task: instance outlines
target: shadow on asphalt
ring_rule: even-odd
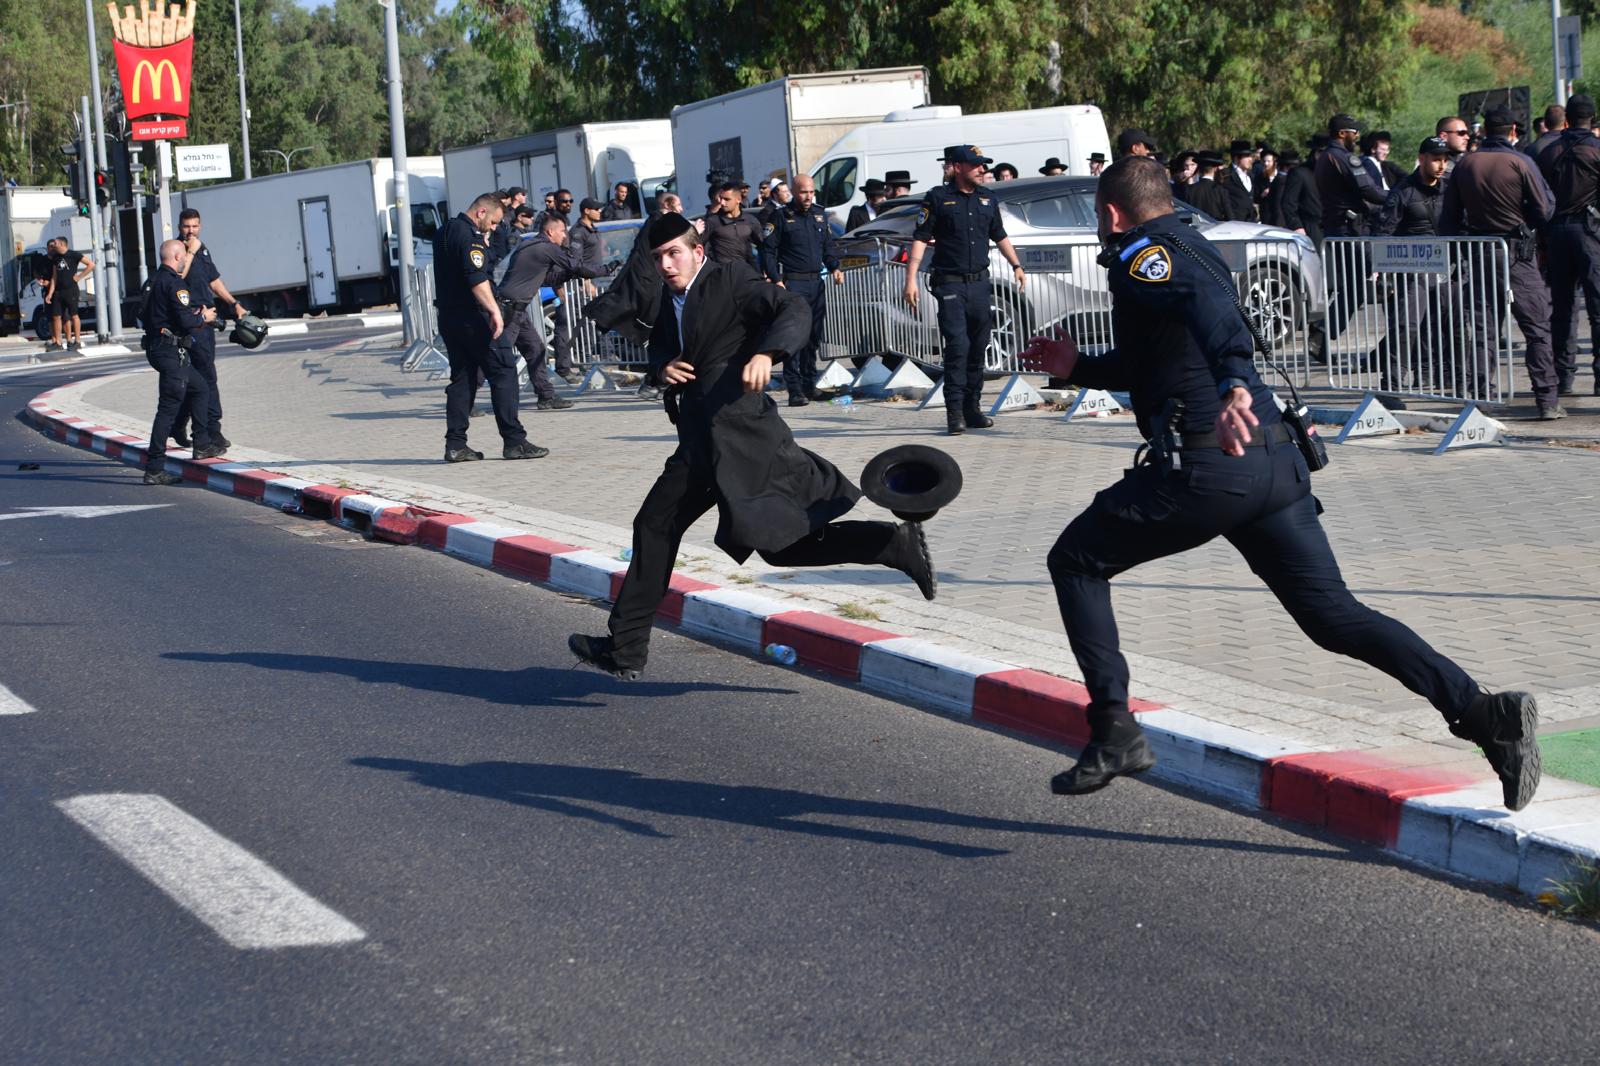
[[[541,763],[482,762],[459,765],[380,757],[350,759],[351,765],[407,774],[410,781],[432,788],[486,798],[546,812],[590,820],[635,834],[665,839],[672,837],[649,823],[584,806],[590,803],[652,815],[699,818],[756,828],[867,843],[912,847],[955,858],[980,858],[1008,854],[1010,849],[969,845],[931,839],[901,831],[823,823],[812,818],[867,819],[978,831],[1167,845],[1370,863],[1382,861],[1377,856],[1319,848],[1131,832],[1073,825],[985,817],[919,805],[821,795],[791,789],[731,785],[648,776],[629,770]]]
[[[796,695],[793,689],[734,685],[706,682],[622,682],[592,669],[531,667],[508,670],[303,654],[252,652],[227,653],[167,652],[161,657],[178,661],[213,664],[233,664],[307,674],[338,674],[367,684],[394,684],[410,689],[479,699],[490,703],[527,707],[601,707],[607,704],[586,697],[624,694],[636,698],[673,698],[695,693],[719,692],[776,695]]]

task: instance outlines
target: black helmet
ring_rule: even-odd
[[[262,345],[267,337],[269,326],[264,320],[256,316],[247,314],[237,320],[234,328],[229,335],[229,341],[247,349],[255,349]]]

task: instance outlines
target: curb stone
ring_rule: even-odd
[[[1547,777],[1534,804],[1515,814],[1500,806],[1500,788],[1476,753],[1442,763],[1438,751],[1327,751],[1202,719],[1173,707],[1135,700],[1131,705],[1159,758],[1153,776],[1379,847],[1402,859],[1534,895],[1581,863],[1600,862],[1600,788]],[[1078,682],[792,606],[765,595],[731,589],[675,574],[657,617],[681,630],[756,655],[771,642],[794,646],[801,663],[863,688],[960,718],[1075,749],[1087,741],[1086,690]],[[209,489],[341,525],[375,539],[430,548],[517,578],[602,600],[612,599],[629,564],[601,553],[542,537],[537,532],[390,500],[344,486],[314,483],[244,463],[191,459],[185,449],[167,452],[166,470]],[[30,401],[24,415],[47,435],[126,463],[142,467],[149,442],[55,409],[47,391]]]

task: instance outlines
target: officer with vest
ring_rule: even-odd
[[[802,174],[793,179],[793,199],[771,215],[763,228],[763,270],[768,278],[803,299],[811,311],[809,343],[791,355],[784,363],[783,375],[790,407],[801,407],[816,399],[817,352],[822,340],[827,311],[826,289],[822,274],[828,273],[836,285],[844,282],[826,213],[815,201],[815,181],[810,175]]]
[[[993,290],[989,272],[989,243],[993,241],[1012,270],[1017,290],[1024,288],[1025,274],[1003,224],[994,191],[979,183],[983,167],[993,162],[972,144],[946,147],[944,159],[952,174],[950,181],[929,191],[919,212],[908,262],[904,298],[915,311],[919,303],[918,272],[929,241],[935,242],[931,272],[931,290],[938,303],[938,321],[943,347],[943,387],[949,435],[959,435],[969,428],[988,428],[994,422],[981,411],[984,360],[991,338]]]
[[[1570,98],[1564,114],[1569,127],[1549,138],[1535,158],[1555,198],[1555,213],[1545,231],[1552,305],[1551,344],[1557,364],[1559,394],[1571,394],[1576,373],[1575,340],[1572,327],[1575,291],[1582,286],[1593,338],[1600,338],[1600,139],[1592,129],[1597,109],[1593,98],[1579,93]],[[1594,395],[1600,395],[1600,346],[1597,350]]]
[[[468,207],[439,230],[434,239],[435,300],[440,334],[446,345],[451,377],[446,390],[447,427],[444,460],[451,463],[481,460],[484,454],[467,446],[469,421],[481,374],[488,382],[496,424],[503,441],[504,459],[530,459],[542,457],[547,451],[528,442],[518,419],[518,378],[514,352],[509,360],[492,343],[503,333],[504,320],[493,290],[491,261],[487,243],[504,216],[501,198],[494,192],[477,197]]]
[[[1048,564],[1066,631],[1088,691],[1089,741],[1075,766],[1052,779],[1057,794],[1079,794],[1103,788],[1119,775],[1144,772],[1156,761],[1129,707],[1129,667],[1120,650],[1109,580],[1136,565],[1201,546],[1220,535],[1234,546],[1312,640],[1327,650],[1357,658],[1389,674],[1439,709],[1453,735],[1478,743],[1501,781],[1505,806],[1516,811],[1531,801],[1540,776],[1536,699],[1526,692],[1485,692],[1461,667],[1438,653],[1409,628],[1359,603],[1348,591],[1320,522],[1305,451],[1317,453],[1309,437],[1281,417],[1277,403],[1255,369],[1252,328],[1221,254],[1175,214],[1165,169],[1153,159],[1123,158],[1104,172],[1097,188],[1097,212],[1111,297],[1116,350],[1097,357],[1082,356],[1070,338],[1035,338],[1023,355],[1023,364],[1086,388],[1128,390],[1146,444],[1136,465],[1069,524],[1049,553]]]
[[[182,478],[166,473],[164,466],[166,443],[173,425],[188,400],[197,411],[204,412],[210,395],[207,380],[194,365],[191,354],[198,340],[210,336],[216,315],[213,305],[203,302],[180,272],[186,257],[184,241],[172,239],[162,242],[159,251],[161,265],[151,282],[141,316],[145,331],[142,344],[149,363],[159,374],[158,406],[151,433],[143,479],[145,484],[164,485],[181,484]],[[204,417],[195,419],[193,430],[193,458],[202,459],[223,455],[224,450],[213,442]]]

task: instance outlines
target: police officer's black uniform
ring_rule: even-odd
[[[1600,140],[1589,127],[1573,127],[1563,131],[1535,157],[1555,199],[1554,214],[1545,231],[1551,301],[1551,344],[1556,364],[1559,394],[1571,392],[1577,368],[1572,324],[1575,292],[1581,284],[1593,338],[1600,338]],[[1595,394],[1600,396],[1600,345],[1594,353],[1596,370]],[[1589,110],[1592,121],[1593,102],[1580,110]]]
[[[1446,350],[1442,333],[1448,319],[1443,302],[1448,291],[1443,279],[1428,275],[1415,275],[1404,280],[1388,279],[1385,302],[1386,332],[1376,351],[1383,390],[1402,391],[1410,374],[1417,392],[1448,387],[1448,382],[1425,381],[1423,375],[1439,365],[1438,360]],[[1420,166],[1391,189],[1373,231],[1379,236],[1434,237],[1437,233],[1447,178],[1430,185],[1424,180]],[[1422,141],[1418,156],[1448,156],[1448,148],[1443,140],[1435,137]],[[1391,406],[1405,406],[1393,395],[1384,401]]]
[[[1361,130],[1362,123],[1342,113],[1330,119],[1328,131],[1332,141],[1316,160],[1314,173],[1322,210],[1321,223],[1325,237],[1367,236],[1386,199],[1386,194],[1374,180],[1369,170],[1358,162],[1338,137],[1342,130]],[[1340,336],[1354,313],[1365,303],[1369,295],[1367,253],[1364,245],[1346,246],[1346,252],[1331,264],[1333,275],[1329,286],[1335,291],[1326,314],[1325,335],[1330,340]]]
[[[1405,626],[1358,603],[1347,589],[1319,520],[1306,462],[1253,364],[1253,345],[1223,260],[1210,243],[1168,213],[1118,237],[1107,255],[1117,349],[1099,358],[1079,358],[1069,380],[1088,388],[1127,390],[1154,460],[1132,468],[1068,526],[1047,556],[1067,635],[1089,692],[1090,743],[1077,766],[1054,779],[1053,788],[1062,793],[1092,792],[1118,774],[1146,770],[1155,762],[1128,707],[1129,668],[1119,649],[1109,580],[1134,566],[1226,536],[1316,644],[1376,666],[1431,701],[1462,736],[1480,729],[1485,710],[1474,680]],[[1235,386],[1248,389],[1258,424],[1241,458],[1224,454],[1215,429],[1224,398]]]
[[[163,263],[151,281],[143,313],[144,334],[143,345],[149,363],[159,374],[159,399],[147,453],[145,476],[146,483],[171,484],[181,480],[164,473],[166,442],[180,411],[190,399],[198,412],[207,409],[209,387],[206,379],[191,360],[195,342],[213,332],[203,317],[201,304],[191,283],[170,266]],[[198,419],[193,426],[194,457],[205,458],[220,454],[203,419]]]
[[[483,457],[467,447],[469,420],[481,373],[488,382],[496,424],[503,441],[503,454],[508,458],[534,458],[530,451],[543,452],[528,443],[518,418],[518,384],[514,352],[508,361],[504,352],[494,347],[490,316],[473,294],[474,286],[491,280],[492,269],[484,236],[463,212],[441,227],[434,240],[435,304],[437,309],[440,334],[445,343],[450,366],[450,381],[446,391],[447,406],[446,461],[461,461]]]
[[[762,269],[770,281],[782,281],[784,287],[802,298],[810,309],[811,319],[809,343],[792,354],[784,365],[784,381],[791,406],[803,406],[818,396],[816,387],[818,352],[823,336],[827,312],[827,292],[824,271],[830,274],[839,269],[835,240],[823,208],[813,202],[809,208],[802,208],[796,199],[771,213],[762,229]]]
[[[494,342],[498,360],[508,360],[514,365],[519,352],[527,364],[532,385],[542,407],[561,408],[570,406],[570,402],[558,399],[546,369],[546,350],[540,324],[534,317],[543,313],[539,304],[541,287],[546,286],[559,290],[569,279],[595,277],[597,272],[582,260],[576,249],[555,244],[542,234],[523,240],[513,251],[506,271],[497,288],[497,298],[504,320],[504,331]]]
[[[916,241],[935,241],[930,276],[933,294],[939,303],[938,320],[943,349],[943,390],[950,432],[960,432],[964,425],[978,429],[993,423],[981,412],[984,360],[991,338],[993,293],[989,270],[989,245],[1008,238],[992,188],[981,184],[964,194],[953,181],[930,189],[919,213],[913,236]],[[954,163],[992,163],[969,146],[954,146],[946,149],[945,160]]]
[[[173,427],[174,434],[181,442],[187,423],[205,421],[209,436],[216,444],[224,440],[220,424],[222,411],[216,365],[216,335],[210,328],[195,336],[190,354],[192,364],[207,381],[208,395],[205,408],[199,407],[199,394],[191,394]],[[216,308],[216,302],[211,283],[222,278],[208,249],[203,242],[191,258],[184,277],[192,298],[198,306]]]

